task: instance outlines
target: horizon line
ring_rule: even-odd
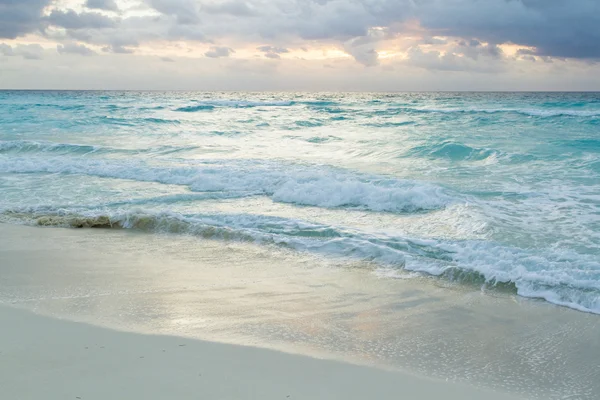
[[[600,93],[600,89],[596,90],[408,90],[384,91],[372,90],[374,91],[362,90],[240,90],[226,89],[222,90],[214,89],[8,89],[0,88],[0,92],[22,91],[39,92],[45,91],[64,92],[204,92],[211,93],[224,92],[233,93],[237,92],[252,93],[366,93],[387,94],[410,93]]]

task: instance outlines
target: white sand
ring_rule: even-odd
[[[250,244],[203,240],[194,237],[141,234],[125,230],[41,228],[0,224],[0,400],[43,399],[266,399],[273,398],[336,399],[430,399],[508,398],[500,395],[482,394],[471,387],[483,387],[530,399],[597,399],[600,392],[600,324],[597,316],[518,297],[511,293],[483,292],[476,286],[452,285],[436,279],[379,279],[369,264],[340,264],[316,257]]]
[[[124,333],[78,323],[47,318],[14,308],[0,307],[0,352],[0,396],[3,400],[54,399],[110,400],[161,399],[328,399],[507,399],[511,397],[457,385],[404,374],[287,354],[269,350],[170,337]]]

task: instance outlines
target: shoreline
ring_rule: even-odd
[[[12,314],[16,323],[0,339],[0,357],[5,356],[6,343],[23,340],[23,351],[5,365],[7,369],[21,359],[23,371],[36,371],[36,365],[47,365],[46,359],[60,359],[62,351],[73,355],[75,361],[86,355],[66,347],[73,339],[49,347],[30,354],[26,350],[46,343],[42,332],[52,334],[64,330],[67,338],[80,328],[90,337],[101,337],[103,332],[133,343],[142,337],[161,338],[228,347],[250,346],[256,352],[284,353],[301,372],[309,368],[293,357],[338,360],[331,363],[390,374],[421,382],[413,388],[418,391],[424,380],[465,389],[464,399],[476,388],[512,398],[543,399],[593,399],[599,392],[600,325],[596,316],[501,292],[489,293],[480,289],[417,277],[394,278],[378,276],[373,265],[334,263],[326,259],[244,243],[203,240],[194,237],[139,234],[129,230],[43,228],[0,224],[0,316]],[[101,362],[118,362],[118,352]],[[70,360],[62,358],[58,366],[67,368]],[[346,380],[362,382],[356,372]],[[333,385],[330,389],[343,394],[345,389]],[[160,376],[157,364],[149,373]],[[160,362],[179,363],[178,358],[166,360]],[[3,304],[22,310],[4,309]],[[384,384],[397,394],[404,393]],[[176,381],[184,387],[190,382]],[[312,392],[308,398],[320,398]]]
[[[48,318],[0,305],[0,319],[4,322],[0,334],[0,386],[7,399],[70,399],[95,400],[118,399],[190,399],[194,398],[219,399],[306,399],[317,400],[374,398],[383,400],[403,398],[434,399],[472,399],[509,400],[517,397],[447,382],[339,362],[288,354],[271,350],[195,340],[177,337],[157,336],[120,332],[84,324]]]
[[[192,230],[186,232],[187,228],[185,219],[172,218],[162,221],[151,214],[144,215],[139,221],[129,221],[120,217],[113,219],[109,214],[92,216],[74,215],[70,216],[52,215],[38,216],[30,221],[26,219],[23,214],[17,213],[17,218],[0,220],[0,224],[42,228],[75,229],[103,229],[126,230],[133,234],[193,236],[200,240],[204,239],[220,241],[224,244],[228,242],[239,242],[261,243],[261,237],[254,242],[252,236],[242,232],[232,233],[218,226],[211,226],[207,229],[199,232]],[[382,262],[380,267],[384,275],[417,274],[427,279],[441,280],[440,285],[462,285],[471,289],[480,288],[491,294],[498,293],[506,293],[534,301],[542,301],[555,306],[567,308],[579,312],[600,315],[600,310],[589,308],[576,302],[562,300],[557,294],[547,291],[538,291],[529,292],[520,287],[517,281],[505,281],[494,278],[489,281],[485,274],[479,271],[459,268],[450,268],[439,273],[429,271],[425,269],[408,269],[404,267],[397,269]],[[354,263],[362,263],[360,258],[353,259],[334,254],[333,258],[337,257],[338,261],[348,261]],[[164,231],[148,227],[162,223],[167,227]],[[318,252],[313,254],[303,249],[297,249],[298,253],[315,256],[319,256]],[[285,248],[267,243],[275,251]]]

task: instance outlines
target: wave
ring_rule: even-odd
[[[319,111],[329,114],[346,114],[351,113],[350,110],[344,109],[337,107],[324,107],[316,110]]]
[[[277,202],[332,208],[340,207],[392,212],[418,212],[438,209],[458,200],[442,188],[428,183],[387,177],[366,175],[330,168],[243,161],[224,164],[218,160],[214,162],[206,161],[185,167],[166,167],[152,166],[137,160],[105,160],[89,158],[66,159],[62,158],[20,157],[0,158],[0,172],[23,173],[52,173],[79,174],[110,178],[127,179],[188,186],[192,191],[201,192],[217,191],[259,193]]]
[[[312,143],[316,143],[316,144],[329,142],[332,141],[341,141],[342,139],[336,136],[330,135],[328,136],[317,136],[306,139],[307,142]]]
[[[199,101],[195,104],[178,108],[173,111],[186,112],[193,112],[213,110],[218,107],[221,108],[241,108],[264,107],[275,107],[290,106],[294,104],[292,101],[254,101],[232,100],[212,100],[208,101]]]
[[[137,126],[141,124],[166,124],[179,125],[181,122],[175,119],[166,119],[149,117],[147,118],[124,118],[108,116],[102,116],[97,118],[101,123],[106,124],[116,125],[131,126]],[[79,122],[79,124],[88,125],[90,121],[84,120]]]
[[[400,121],[398,122],[387,122],[373,123],[369,123],[363,124],[363,126],[374,127],[384,127],[382,128],[391,127],[396,127],[407,126],[416,124],[416,122],[414,121]]]
[[[600,314],[600,262],[596,256],[587,254],[580,254],[570,250],[552,249],[530,250],[503,246],[488,242],[476,241],[439,243],[437,248],[452,255],[452,265],[435,262],[407,262],[407,270],[425,272],[434,275],[453,276],[458,271],[476,272],[488,282],[514,285],[519,296],[544,299],[555,304],[572,308],[582,311]]]
[[[332,121],[340,121],[352,119],[350,118],[345,116],[339,115],[328,118]]]
[[[306,128],[323,126],[323,122],[318,120],[302,120],[300,121],[296,121],[295,124],[300,127],[306,127]]]
[[[600,118],[600,110],[573,110],[565,109],[561,110],[524,108],[439,108],[405,107],[393,107],[386,110],[378,110],[376,115],[387,114],[393,114],[412,113],[416,114],[423,113],[458,114],[506,114],[504,113],[518,114],[533,117],[548,118],[565,116],[587,118]]]
[[[14,141],[0,141],[0,153],[8,153],[12,152],[17,153],[42,152],[84,154],[100,151],[103,147],[89,145],[69,144],[46,142],[42,142],[19,140]]]
[[[140,120],[145,123],[158,124],[168,124],[177,125],[181,124],[181,121],[174,119],[151,118],[144,118]]]
[[[345,257],[376,263],[384,267],[423,273],[470,284],[484,284],[491,287],[512,288],[521,296],[544,299],[552,303],[582,311],[600,314],[600,261],[592,255],[579,254],[572,251],[555,249],[530,250],[504,246],[491,242],[472,240],[457,241],[423,240],[394,236],[370,234],[359,231],[286,218],[245,214],[199,214],[185,215],[169,212],[152,212],[139,209],[113,212],[99,211],[74,212],[66,210],[38,213],[12,211],[2,213],[0,219],[25,222],[42,226],[59,226],[79,228],[113,228],[134,229],[143,231],[194,235],[206,239],[231,240],[278,246],[300,251],[335,257]]]
[[[126,149],[92,145],[62,143],[58,143],[46,141],[38,141],[17,140],[13,141],[0,141],[0,154],[6,153],[10,154],[31,153],[48,153],[56,155],[60,154],[67,155],[79,155],[94,154],[98,155],[105,154],[141,154],[164,155],[193,150],[199,148],[196,146],[186,146],[182,147],[166,146],[160,146],[142,149]]]
[[[16,104],[12,105],[13,109],[21,111],[26,111],[33,110],[37,108],[48,108],[55,109],[61,111],[77,111],[84,110],[87,106],[80,104],[71,104],[73,105],[65,104],[38,103],[32,104]]]
[[[448,141],[445,141],[440,143],[414,147],[407,153],[411,156],[448,159],[454,161],[479,161],[484,160],[490,157],[496,157],[501,154],[500,152],[492,149],[483,149],[471,147],[465,144]]]
[[[303,101],[293,103],[295,104],[299,104],[314,107],[329,107],[338,105],[339,103],[335,101],[323,100],[314,100],[312,101]]]
[[[73,212],[66,210],[53,212],[35,213],[13,211],[1,213],[0,220],[46,226],[81,228],[105,228],[134,229],[148,232],[186,234],[209,239],[232,240],[274,245],[295,250],[334,256],[348,257],[374,261],[401,266],[404,262],[404,251],[409,251],[410,245],[402,239],[394,239],[386,244],[374,237],[362,237],[350,231],[341,230],[331,226],[284,218],[247,214],[204,214],[186,215],[170,212],[153,212],[139,209],[135,210],[110,212],[102,211]]]
[[[569,147],[575,148],[582,151],[595,152],[600,152],[600,139],[571,139],[573,140],[568,140],[552,141],[551,143]]]
[[[112,104],[107,104],[109,105],[104,105],[100,107],[102,108],[110,111],[125,110],[133,108],[132,106],[127,106]]]
[[[210,111],[214,109],[215,107],[211,105],[197,105],[195,106],[189,106],[177,108],[173,111],[182,112],[191,112],[206,111]]]
[[[163,110],[167,108],[164,106],[154,106],[152,107],[140,107],[139,110],[147,111],[152,110]]]

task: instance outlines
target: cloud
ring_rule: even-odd
[[[190,0],[145,0],[148,5],[160,13],[170,16],[174,16],[178,24],[196,24],[200,22],[199,4],[198,1]]]
[[[379,44],[389,36],[389,32],[384,29],[372,29],[364,36],[355,38],[345,42],[343,47],[345,52],[350,55],[359,63],[365,66],[370,67],[375,66],[379,64],[379,55],[376,49],[377,45]]]
[[[60,3],[49,0],[0,0],[0,37],[12,39],[33,32],[44,31],[48,23],[68,29],[119,29],[121,34],[135,35],[139,42],[154,40],[196,40],[217,42],[226,38],[233,38],[254,43],[266,40],[275,40],[282,45],[296,41],[320,41],[336,43],[342,47],[347,47],[344,43],[357,38],[368,37],[373,28],[383,28],[394,34],[407,34],[411,23],[420,25],[424,42],[434,45],[443,45],[443,40],[434,37],[466,38],[499,45],[509,43],[534,48],[535,56],[543,56],[588,59],[600,58],[600,1],[592,0],[400,0],[139,0],[160,15],[146,18],[147,26],[133,29],[130,25],[98,13],[51,9]],[[360,63],[373,64],[377,47],[372,45],[370,49],[347,49]],[[110,11],[118,11],[116,0],[85,0],[86,7]],[[49,17],[42,17],[45,7],[49,7]]]
[[[5,56],[9,57],[16,56],[20,56],[25,59],[32,60],[40,60],[43,58],[43,54],[44,50],[42,46],[38,44],[30,44],[26,45],[22,44],[19,44],[14,47],[1,42],[0,47],[0,53]]]
[[[116,0],[87,0],[85,3],[85,7],[89,8],[90,9],[97,9],[107,11],[119,12],[119,9],[115,1]]]
[[[245,1],[226,1],[222,2],[217,2],[205,4],[202,4],[201,11],[211,14],[226,14],[239,17],[244,16],[249,16],[258,15],[254,7],[250,5]]]
[[[0,54],[1,54],[5,56],[14,56],[14,52],[13,51],[12,46],[8,45],[4,43],[0,43]]]
[[[203,54],[207,57],[211,58],[215,58],[228,57],[233,53],[235,53],[235,51],[228,47],[224,47],[214,46],[210,48],[210,50]]]
[[[93,12],[86,12],[78,13],[70,9],[66,11],[53,10],[47,18],[50,24],[68,29],[87,29],[89,28],[94,29],[113,28],[117,26],[117,21],[99,13]]]
[[[379,64],[379,56],[378,52],[374,49],[370,48],[359,48],[345,47],[346,52],[354,57],[356,61],[365,66],[370,67],[375,66]]]
[[[103,52],[121,54],[130,54],[134,53],[134,49],[128,48],[118,44],[111,44],[111,45],[103,47],[102,50]]]
[[[448,43],[447,40],[434,37],[432,37],[426,36],[419,40],[419,44],[434,45],[444,45]]]
[[[144,31],[139,31],[135,29],[128,29],[110,28],[98,29],[89,28],[85,29],[67,29],[66,32],[67,39],[74,41],[82,42],[102,47],[102,52],[107,52],[125,54],[129,54],[133,53],[135,48],[139,47],[140,43],[140,39],[144,40],[149,38]],[[54,38],[59,41],[65,41],[62,33]]]
[[[164,62],[174,62],[176,61],[169,57],[160,57],[160,60]]]
[[[417,82],[425,88],[456,88],[459,83],[467,88],[503,89],[517,81],[511,78],[529,76],[542,90],[544,78],[548,88],[566,88],[573,82],[579,82],[578,88],[588,89],[579,70],[585,70],[588,82],[600,82],[597,62],[600,58],[600,0],[242,0],[0,0],[0,40],[9,39],[0,51],[17,73],[0,77],[4,85],[12,85],[20,73],[26,83],[26,72],[18,72],[21,65],[39,71],[42,76],[58,74],[52,66],[65,66],[64,54],[90,54],[86,49],[100,53],[97,57],[68,57],[70,71],[79,71],[82,77],[94,66],[113,71],[111,78],[128,86],[130,79],[119,80],[123,70],[114,66],[135,65],[137,72],[130,75],[153,86],[158,73],[168,67],[189,68],[191,77],[195,77],[197,65],[204,64],[206,76],[220,75],[225,85],[245,87],[247,80],[260,89],[259,81],[274,89],[291,85],[285,76],[304,77],[293,84],[304,82],[318,89],[317,81],[330,88],[376,88],[368,82],[382,82],[380,88],[386,88],[385,74],[398,80],[403,73],[412,77],[395,87],[419,89]],[[41,47],[19,47],[20,38],[22,46],[32,42],[57,48],[45,52]],[[44,67],[23,59],[38,59],[44,56]],[[228,77],[230,72],[240,78],[234,84]],[[233,50],[220,44],[232,45],[238,52],[232,58]],[[169,59],[173,57],[178,63],[167,67]],[[165,77],[164,86],[177,78]],[[244,80],[245,74],[261,78]],[[303,49],[302,59],[294,56]],[[323,65],[336,66],[334,72]],[[558,61],[569,58],[569,64]],[[209,84],[218,87],[218,80]]]
[[[166,37],[171,40],[187,40],[203,42],[210,42],[210,39],[202,32],[200,28],[194,25],[172,25],[167,30]]]
[[[264,76],[272,78],[277,72],[277,64],[263,59],[252,60],[240,59],[232,59],[225,65],[225,69],[239,76],[253,75],[258,76]]]
[[[444,52],[433,50],[424,50],[418,45],[410,48],[407,53],[407,59],[403,60],[403,63],[428,70],[447,71],[463,71],[485,73],[501,72],[505,67],[502,57],[502,51],[494,45],[482,45],[481,43],[473,41],[468,43],[459,43]]]
[[[57,45],[57,50],[60,55],[67,54],[76,54],[84,56],[90,56],[98,54],[91,49],[84,45],[75,43],[67,43],[62,45],[61,44]]]
[[[42,19],[43,12],[46,6],[50,4],[52,0],[0,0],[0,38],[13,39],[26,34],[37,31],[44,26]]]
[[[414,14],[424,28],[441,33],[445,36],[466,37],[473,37],[485,42],[498,43],[513,43],[536,48],[536,55],[577,58],[600,58],[600,28],[600,3],[596,0],[523,0],[515,1],[494,0],[475,4],[475,0],[431,0],[416,7]]]
[[[279,54],[288,53],[289,51],[287,48],[270,46],[269,45],[265,45],[263,46],[259,46],[257,49],[262,52],[269,53],[274,53]]]
[[[258,50],[264,53],[264,57],[272,59],[279,59],[281,58],[280,54],[288,53],[290,51],[286,48],[282,47],[277,47],[268,45],[265,45],[257,47],[257,51]]]
[[[503,53],[501,49],[497,45],[491,44],[484,44],[479,41],[475,39],[472,39],[467,41],[463,40],[459,41],[455,46],[450,49],[453,53],[457,53],[470,58],[476,60],[481,56],[485,56],[498,59],[502,57]]]

